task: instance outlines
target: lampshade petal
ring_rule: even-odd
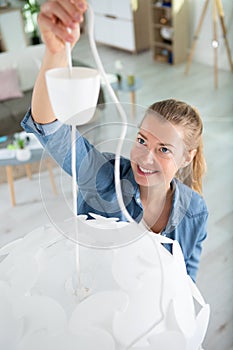
[[[69,332],[62,332],[59,334],[54,335],[49,333],[44,330],[39,331],[32,333],[24,338],[21,342],[18,350],[70,350],[95,350],[99,349],[104,350],[115,350],[114,341],[110,334],[102,329],[98,328],[87,328],[87,329],[80,331],[76,334],[72,334]]]
[[[8,282],[17,293],[23,295],[29,291],[34,285],[37,279],[39,274],[37,261],[33,255],[26,253],[23,255],[18,252],[15,254],[10,254],[4,259],[0,265],[0,280],[4,280]]]
[[[18,319],[22,318],[24,321],[24,335],[28,336],[33,333],[43,330],[49,334],[51,333],[51,335],[58,334],[63,331],[67,329],[67,319],[64,311],[62,307],[54,300],[45,296],[26,296],[18,299],[18,303],[15,307],[14,311]]]
[[[69,327],[71,331],[75,334],[78,330],[88,328],[86,327],[98,326],[103,328],[106,330],[110,330],[112,327],[112,323],[115,313],[119,310],[123,310],[127,307],[128,303],[128,296],[124,292],[120,291],[106,291],[104,292],[100,292],[92,295],[79,304],[78,304],[73,313],[70,319]]]

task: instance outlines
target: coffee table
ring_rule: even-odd
[[[31,153],[31,158],[26,161],[19,161],[15,156],[15,151],[8,152],[9,150],[2,148],[0,154],[0,166],[5,167],[6,171],[7,179],[10,191],[11,201],[12,206],[15,206],[16,204],[14,185],[13,166],[24,165],[26,170],[27,177],[30,179],[32,178],[32,174],[30,165],[33,163],[38,162],[42,159],[42,154],[45,158],[46,164],[50,177],[50,180],[53,192],[57,195],[57,190],[53,174],[52,165],[51,160],[48,154],[44,154],[44,148],[34,148],[30,149]]]
[[[134,84],[130,85],[128,84],[128,80],[124,78],[122,80],[120,83],[116,82],[114,82],[111,84],[113,89],[117,92],[120,91],[124,92],[128,92],[130,95],[131,109],[131,113],[133,118],[135,117],[135,113],[136,97],[136,91],[140,89],[142,86],[142,81],[141,79],[136,77],[135,79],[134,77]]]

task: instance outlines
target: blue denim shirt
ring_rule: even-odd
[[[83,214],[94,213],[108,217],[117,217],[121,220],[126,220],[119,207],[116,194],[114,179],[114,163],[115,155],[111,153],[104,153],[100,152],[92,145],[77,131],[76,145],[77,153],[76,158],[77,170],[77,180],[79,189],[78,194],[78,214]],[[171,186],[173,186],[174,192],[170,216],[166,227],[161,234],[179,242],[184,256],[187,272],[195,282],[202,247],[202,243],[207,234],[206,231],[208,212],[204,199],[197,193],[176,179],[173,179]],[[21,124],[25,131],[35,134],[40,142],[55,160],[68,174],[72,174],[71,167],[71,130],[70,126],[62,124],[58,121],[49,124],[43,125],[34,122],[29,109]],[[124,202],[128,211],[133,218],[138,222],[143,218],[143,208],[140,199],[139,185],[135,182],[130,162],[130,160],[122,157],[120,164],[120,171],[122,191]],[[170,252],[170,244],[165,246]]]

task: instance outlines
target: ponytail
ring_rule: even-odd
[[[205,159],[203,153],[203,146],[202,137],[200,137],[199,145],[198,145],[196,154],[195,155],[192,161],[189,165],[184,168],[179,169],[177,173],[176,172],[176,177],[182,182],[188,186],[190,187],[201,195],[202,195],[202,178],[206,171],[206,164]]]
[[[193,169],[193,171],[192,169],[193,175],[191,187],[196,191],[201,194],[202,194],[202,178],[206,171],[206,163],[203,152],[203,143],[202,136],[200,136],[199,143],[196,154],[191,164]]]

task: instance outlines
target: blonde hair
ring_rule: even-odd
[[[192,161],[189,165],[184,168],[179,169],[176,175],[177,178],[197,192],[202,194],[202,179],[204,174],[206,170],[206,164],[203,152],[203,143],[202,136],[203,126],[201,118],[197,109],[191,106],[184,102],[173,99],[169,99],[153,103],[148,109],[145,116],[152,111],[157,113],[170,122],[174,125],[183,127],[184,140],[183,140],[188,151],[196,149],[196,153]]]

